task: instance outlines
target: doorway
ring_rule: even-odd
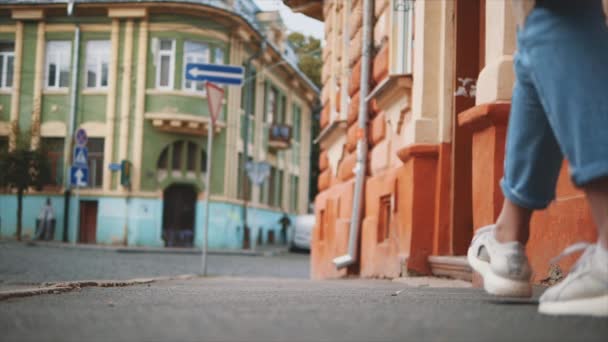
[[[80,206],[79,233],[78,242],[88,244],[95,244],[96,242],[97,215],[98,209],[98,201],[80,201]]]
[[[455,4],[455,31],[456,53],[454,85],[456,89],[462,88],[463,91],[454,98],[454,116],[452,154],[452,208],[451,219],[452,241],[452,251],[454,255],[465,255],[473,234],[472,181],[472,137],[468,129],[457,124],[458,114],[470,108],[475,106],[475,95],[470,93],[470,85],[476,83],[479,74],[485,63],[485,0],[457,0]]]
[[[194,186],[185,184],[173,184],[164,190],[163,197],[163,230],[162,237],[165,242],[165,247],[193,247],[194,239],[194,230],[197,193]]]

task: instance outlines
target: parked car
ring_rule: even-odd
[[[311,245],[312,232],[315,222],[315,215],[311,214],[307,215],[298,215],[294,221],[293,227],[293,238],[290,245],[290,250],[305,250],[310,251]]]

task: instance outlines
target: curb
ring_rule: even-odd
[[[28,241],[23,243],[27,246],[61,248],[70,249],[95,250],[119,253],[132,254],[183,254],[198,255],[202,254],[202,250],[197,248],[178,248],[162,247],[158,248],[154,247],[126,247],[99,245],[71,244],[72,243],[54,242]],[[274,250],[260,250],[256,251],[244,250],[208,250],[208,255],[252,256],[259,256],[268,257],[282,255],[288,253],[288,247]]]
[[[99,287],[103,288],[114,287],[123,287],[146,284],[149,284],[161,281],[176,280],[190,280],[199,276],[192,274],[185,274],[183,275],[146,278],[137,278],[126,280],[86,280],[48,283],[43,283],[42,287],[3,291],[0,291],[0,301],[13,298],[27,297],[48,294],[56,294],[74,291],[87,287]]]

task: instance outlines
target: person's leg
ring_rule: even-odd
[[[589,315],[608,316],[608,251],[605,247],[608,213],[608,185],[604,179],[608,176],[608,98],[608,28],[605,24],[600,0],[577,2],[563,0],[544,1],[539,8],[534,10],[526,22],[529,47],[528,52],[531,77],[545,111],[552,130],[569,164],[572,181],[585,191],[602,243],[585,245],[577,244],[566,249],[570,253],[580,247],[586,250],[563,280],[546,291],[539,300],[539,312],[547,314]]]
[[[556,184],[562,162],[562,155],[540,100],[531,75],[526,44],[520,36],[518,50],[514,61],[516,80],[512,99],[507,136],[504,171],[501,185],[505,198],[502,210],[495,225],[491,225],[477,230],[467,254],[467,259],[472,268],[482,276],[485,291],[495,295],[529,297],[532,292],[530,283],[531,271],[525,252],[525,246],[529,233],[529,223],[533,210],[545,208],[554,197]]]
[[[533,213],[533,209],[526,208],[518,205],[505,198],[501,211],[495,225],[495,234],[496,240],[502,243],[513,241],[518,241],[524,245],[527,243],[529,236],[530,221]]]
[[[608,178],[604,178],[593,182],[583,187],[585,193],[589,203],[592,215],[597,226],[598,230],[598,242],[604,249],[608,250]]]

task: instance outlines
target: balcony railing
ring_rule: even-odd
[[[280,124],[273,124],[269,127],[268,134],[268,144],[269,148],[277,150],[281,150],[290,148],[291,144],[292,132],[292,128],[290,125]]]

